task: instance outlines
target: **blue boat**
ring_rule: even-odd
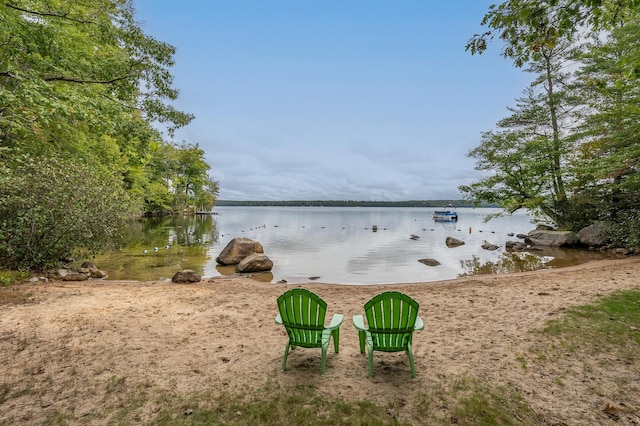
[[[433,219],[436,221],[443,221],[452,222],[458,220],[458,214],[455,210],[455,208],[452,204],[448,204],[443,210],[436,210],[433,215]]]

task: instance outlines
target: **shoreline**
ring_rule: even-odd
[[[185,398],[205,392],[230,395],[260,393],[268,382],[284,390],[303,385],[317,387],[318,392],[346,401],[366,399],[386,407],[398,397],[398,389],[403,389],[403,405],[397,408],[399,418],[410,418],[420,396],[431,389],[443,389],[464,377],[477,378],[499,386],[516,386],[525,402],[550,423],[597,424],[607,420],[602,411],[607,403],[640,411],[637,393],[621,394],[618,382],[621,377],[640,381],[640,363],[627,364],[608,358],[608,354],[566,357],[556,362],[538,363],[530,359],[526,369],[521,366],[539,340],[536,334],[548,320],[561,318],[567,308],[588,303],[619,290],[640,288],[640,256],[623,259],[597,261],[565,268],[498,275],[468,277],[425,283],[350,285],[315,282],[303,284],[275,284],[236,278],[216,278],[194,284],[179,284],[163,282],[115,281],[53,282],[20,285],[32,298],[26,305],[0,306],[0,385],[11,390],[0,404],[0,422],[21,419],[23,424],[41,424],[62,411],[77,423],[89,413],[119,410],[122,399],[141,386],[157,391],[168,390]],[[367,356],[359,353],[357,334],[350,317],[362,313],[364,303],[376,294],[389,290],[403,291],[418,301],[426,330],[414,333],[414,353],[417,377],[413,380],[405,353],[375,353],[373,379],[367,378]],[[277,311],[275,299],[290,286],[306,287],[328,302],[327,316],[338,312],[345,316],[340,331],[340,353],[328,353],[325,378],[320,376],[320,350],[299,348],[290,353],[285,373],[280,368],[287,334],[274,321]],[[153,419],[158,408],[152,400],[139,407],[137,414],[143,421]],[[127,385],[115,393],[110,391],[116,379]]]

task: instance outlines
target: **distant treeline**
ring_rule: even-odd
[[[216,206],[268,206],[291,207],[388,207],[443,207],[450,204],[456,207],[473,207],[472,203],[462,200],[419,200],[397,201],[365,201],[343,200],[300,200],[278,201],[244,201],[216,200]],[[495,205],[483,204],[481,207],[498,207]]]

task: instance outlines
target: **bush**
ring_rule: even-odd
[[[129,215],[129,201],[120,181],[105,170],[90,169],[84,165],[55,158],[34,159],[24,155],[17,155],[0,164],[0,266],[12,269],[38,269],[56,266],[61,260],[70,257],[78,248],[93,251],[104,246],[118,232]]]
[[[630,209],[618,211],[608,223],[609,237],[616,246],[624,247],[636,253],[640,253],[640,209]]]

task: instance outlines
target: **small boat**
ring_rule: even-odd
[[[458,214],[455,210],[455,208],[452,204],[448,204],[443,210],[436,210],[433,215],[433,219],[437,221],[458,221]]]

